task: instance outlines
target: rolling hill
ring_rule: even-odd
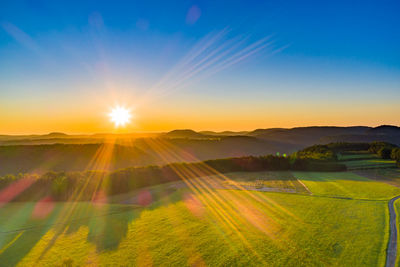
[[[70,135],[62,133],[52,133],[44,135],[21,135],[17,136],[7,135],[0,135],[0,174],[27,172],[35,171],[39,172],[52,170],[57,171],[80,171],[85,169],[98,151],[107,143],[116,143],[109,168],[112,169],[168,163],[179,161],[186,162],[201,160],[255,155],[253,156],[281,153],[290,153],[314,144],[320,144],[334,142],[362,142],[383,141],[400,145],[400,127],[384,125],[375,128],[362,126],[346,127],[301,127],[289,129],[280,128],[260,129],[249,132],[198,132],[188,129],[161,133],[105,134],[83,135]]]

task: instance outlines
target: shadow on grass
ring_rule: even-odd
[[[56,207],[50,215],[45,219],[32,219],[31,215],[33,206],[31,202],[26,204],[21,204],[22,208],[15,210],[15,213],[21,212],[25,213],[23,217],[25,222],[16,222],[20,230],[16,229],[12,229],[1,234],[1,241],[5,243],[0,250],[0,266],[14,266],[29,253],[29,252],[53,226],[54,221],[55,222],[61,207],[60,206]],[[26,206],[30,206],[27,210]],[[14,203],[11,203],[12,206]]]
[[[161,187],[156,189],[145,189],[150,199],[145,200],[145,203],[141,203],[119,204],[115,202],[111,204],[104,203],[99,205],[86,202],[79,203],[71,210],[67,220],[59,220],[65,215],[62,211],[71,203],[57,203],[53,211],[45,218],[40,220],[31,218],[32,208],[22,211],[25,213],[24,222],[17,225],[18,229],[13,228],[0,234],[0,266],[16,266],[32,249],[43,237],[50,229],[54,234],[44,247],[38,259],[38,262],[46,256],[59,238],[63,235],[70,235],[75,233],[82,227],[88,227],[87,241],[95,244],[98,252],[117,249],[122,240],[126,238],[129,228],[129,224],[133,221],[138,218],[143,210],[152,210],[175,202],[181,199],[181,190],[171,190]],[[120,203],[124,203],[124,199],[130,198],[137,202],[142,201],[136,195],[144,191],[135,192],[117,200]],[[35,205],[30,203],[26,205]]]
[[[89,227],[89,231],[87,239],[89,242],[96,243],[97,252],[117,249],[121,241],[127,236],[129,225],[131,222],[138,218],[143,210],[153,210],[176,202],[181,200],[181,190],[174,190],[172,191],[165,188],[161,189],[158,188],[154,189],[144,189],[137,192],[133,197],[134,204],[139,205],[144,205],[140,208],[134,209],[124,212],[115,212],[115,209],[121,208],[111,205],[107,207],[109,214],[114,214],[111,216],[107,216],[95,218],[91,220],[88,226]],[[149,198],[145,200],[141,200],[139,196],[145,194]],[[142,201],[146,203],[139,203]]]

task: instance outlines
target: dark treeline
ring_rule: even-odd
[[[400,148],[396,147],[398,148],[393,148],[391,151],[391,158],[397,161],[398,165],[400,165]]]
[[[189,177],[181,177],[178,170],[200,170],[208,169],[209,175],[214,171],[219,173],[238,172],[290,170],[307,171],[343,171],[347,168],[342,164],[334,162],[326,162],[319,160],[277,156],[268,155],[257,157],[252,156],[246,157],[209,160],[201,162],[189,163],[173,163],[161,166],[133,167],[110,172],[93,171],[79,172],[48,172],[40,176],[34,175],[7,175],[0,178],[0,188],[5,188],[8,186],[14,186],[19,183],[30,183],[26,190],[13,199],[16,201],[39,199],[46,197],[51,197],[56,200],[65,200],[69,199],[80,200],[88,200],[98,198],[99,194],[93,194],[93,192],[100,192],[103,196],[119,194],[146,187],[174,181],[178,181]]]
[[[391,159],[396,160],[399,164],[400,160],[400,148],[393,144],[385,142],[380,142],[376,142],[368,143],[332,143],[324,145],[315,145],[304,149],[294,153],[292,156],[302,159],[313,159],[322,160],[337,161],[339,153],[351,152],[362,151],[371,153],[376,154],[380,157],[384,159]]]
[[[368,150],[371,154],[372,153],[379,155],[381,158],[386,159],[392,159],[398,161],[396,162],[400,162],[400,149],[396,145],[384,142],[373,142]]]
[[[336,161],[338,158],[338,153],[353,151],[368,151],[372,145],[368,143],[352,143],[340,142],[338,143],[331,143],[324,145],[315,145],[304,149],[294,153],[292,156],[293,157],[304,159],[310,159],[325,160]]]

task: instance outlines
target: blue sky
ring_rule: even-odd
[[[219,129],[218,124],[225,128],[289,127],[323,123],[340,125],[359,124],[375,125],[381,123],[400,124],[393,114],[400,111],[397,103],[400,98],[400,1],[249,1],[11,1],[1,1],[0,6],[0,102],[4,121],[16,121],[12,124],[0,125],[1,132],[48,131],[53,129],[76,132],[86,123],[86,131],[107,130],[106,126],[95,126],[87,121],[95,119],[96,109],[106,109],[108,99],[119,102],[129,99],[125,104],[136,106],[139,119],[133,130],[165,130],[178,127]],[[214,50],[208,51],[191,65],[203,65],[203,58],[211,67],[192,73],[175,89],[175,82],[188,65],[179,70],[178,65],[206,42],[207,38],[216,39]],[[55,108],[60,120],[72,120],[72,115],[67,115],[72,108],[89,114],[87,120],[78,125],[57,123],[51,116],[47,119],[42,117]],[[231,49],[236,53],[245,53],[245,57],[223,68],[212,69],[213,64],[220,62],[218,56]],[[230,119],[231,126],[220,123],[229,112],[235,116],[235,109],[255,118],[246,125]],[[32,125],[26,129],[21,124],[28,115],[37,117],[37,124],[47,125],[37,129]],[[146,108],[134,100],[146,98],[150,89],[164,80],[169,78],[151,93],[151,105],[146,99]],[[212,121],[189,125],[206,113],[217,114]],[[266,48],[246,54],[247,50],[265,38]],[[367,118],[361,116],[372,106],[379,110],[378,115]],[[327,110],[327,121],[312,115],[322,107]],[[286,115],[280,121],[276,107],[280,105],[286,107]],[[297,110],[302,110],[309,119],[302,121],[298,118],[287,119],[298,115]],[[99,98],[94,105],[86,105],[89,98]],[[187,112],[189,106],[197,106],[197,111]],[[64,104],[53,104],[58,99],[63,99]],[[337,109],[349,111],[333,115]],[[348,116],[355,112],[356,116]]]

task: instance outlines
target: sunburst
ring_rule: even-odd
[[[109,115],[111,122],[112,122],[115,124],[115,128],[116,127],[124,126],[129,123],[132,117],[130,109],[128,109],[122,106],[116,106],[110,111]]]

